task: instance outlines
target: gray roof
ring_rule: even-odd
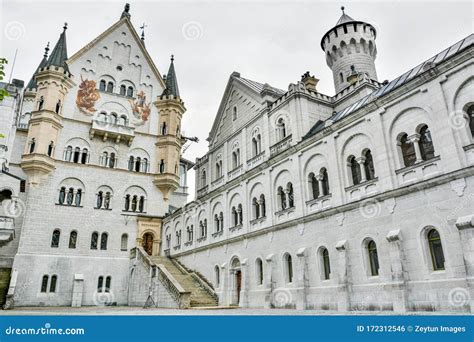
[[[270,89],[276,93],[280,95],[282,95],[287,92],[283,90],[270,86],[267,84],[263,84],[249,79],[243,78],[239,76],[238,77],[234,76],[235,77],[241,82],[250,88],[258,93],[260,93],[265,89]]]
[[[340,18],[336,24],[336,26],[349,22],[354,22],[355,20],[351,17],[343,12],[343,13]]]
[[[461,51],[474,45],[474,34],[472,34],[444,50],[410,70],[366,96],[340,111],[332,115],[329,119],[333,122],[338,121],[346,117],[375,100],[389,93],[395,89],[409,82],[409,81],[422,74],[430,68],[446,60]],[[304,139],[308,138],[313,135],[322,130],[325,126],[324,122],[318,121],[303,138]]]
[[[26,89],[34,89],[37,87],[36,78],[35,79],[36,74],[40,68],[42,68],[47,65],[47,60],[49,48],[49,41],[46,47],[43,57],[43,58],[36,69],[32,77],[28,83]]]
[[[177,97],[179,97],[179,90],[174,65],[174,57],[172,54],[171,59],[171,63],[166,77],[166,81],[165,83],[166,87],[163,92],[162,95],[173,95]]]
[[[66,62],[68,58],[67,55],[66,32],[67,27],[67,23],[65,23],[64,27],[59,39],[54,48],[47,62],[46,66],[55,66],[64,68],[65,71],[69,72],[68,66]]]

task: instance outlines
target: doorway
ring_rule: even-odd
[[[153,234],[151,233],[146,233],[143,235],[142,242],[142,246],[146,252],[147,254],[151,256],[153,253],[153,239],[154,241]]]

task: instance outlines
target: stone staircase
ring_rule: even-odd
[[[218,298],[210,284],[198,274],[186,268],[175,260],[162,256],[154,256],[149,259],[159,267],[164,267],[174,279],[185,291],[190,293],[190,299],[189,303],[191,308],[204,307],[214,307],[218,306]]]

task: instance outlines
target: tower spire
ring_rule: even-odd
[[[48,55],[49,49],[49,42],[48,42],[45,48],[43,58],[36,69],[27,85],[26,89],[33,90],[31,89],[36,89],[37,85],[35,76],[39,69],[40,69],[46,66],[47,62]]]
[[[69,70],[66,61],[68,58],[67,54],[66,33],[67,27],[67,23],[64,23],[63,30],[58,41],[53,49],[51,54],[47,62],[46,66],[51,66],[62,67],[65,71],[69,72]]]
[[[171,59],[171,61],[167,76],[166,77],[166,87],[162,94],[163,95],[172,95],[178,97],[179,97],[179,90],[174,65],[174,55],[171,55],[170,61]]]

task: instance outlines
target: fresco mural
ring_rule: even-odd
[[[145,123],[150,115],[151,111],[151,102],[146,103],[146,97],[145,92],[141,91],[137,93],[137,97],[136,101],[130,100],[129,101],[131,105],[133,114],[137,125],[140,125]]]
[[[87,115],[93,115],[96,110],[94,106],[100,98],[99,92],[96,88],[96,82],[93,80],[83,79],[81,75],[81,83],[78,90],[76,100],[76,104],[81,111],[82,112]]]

